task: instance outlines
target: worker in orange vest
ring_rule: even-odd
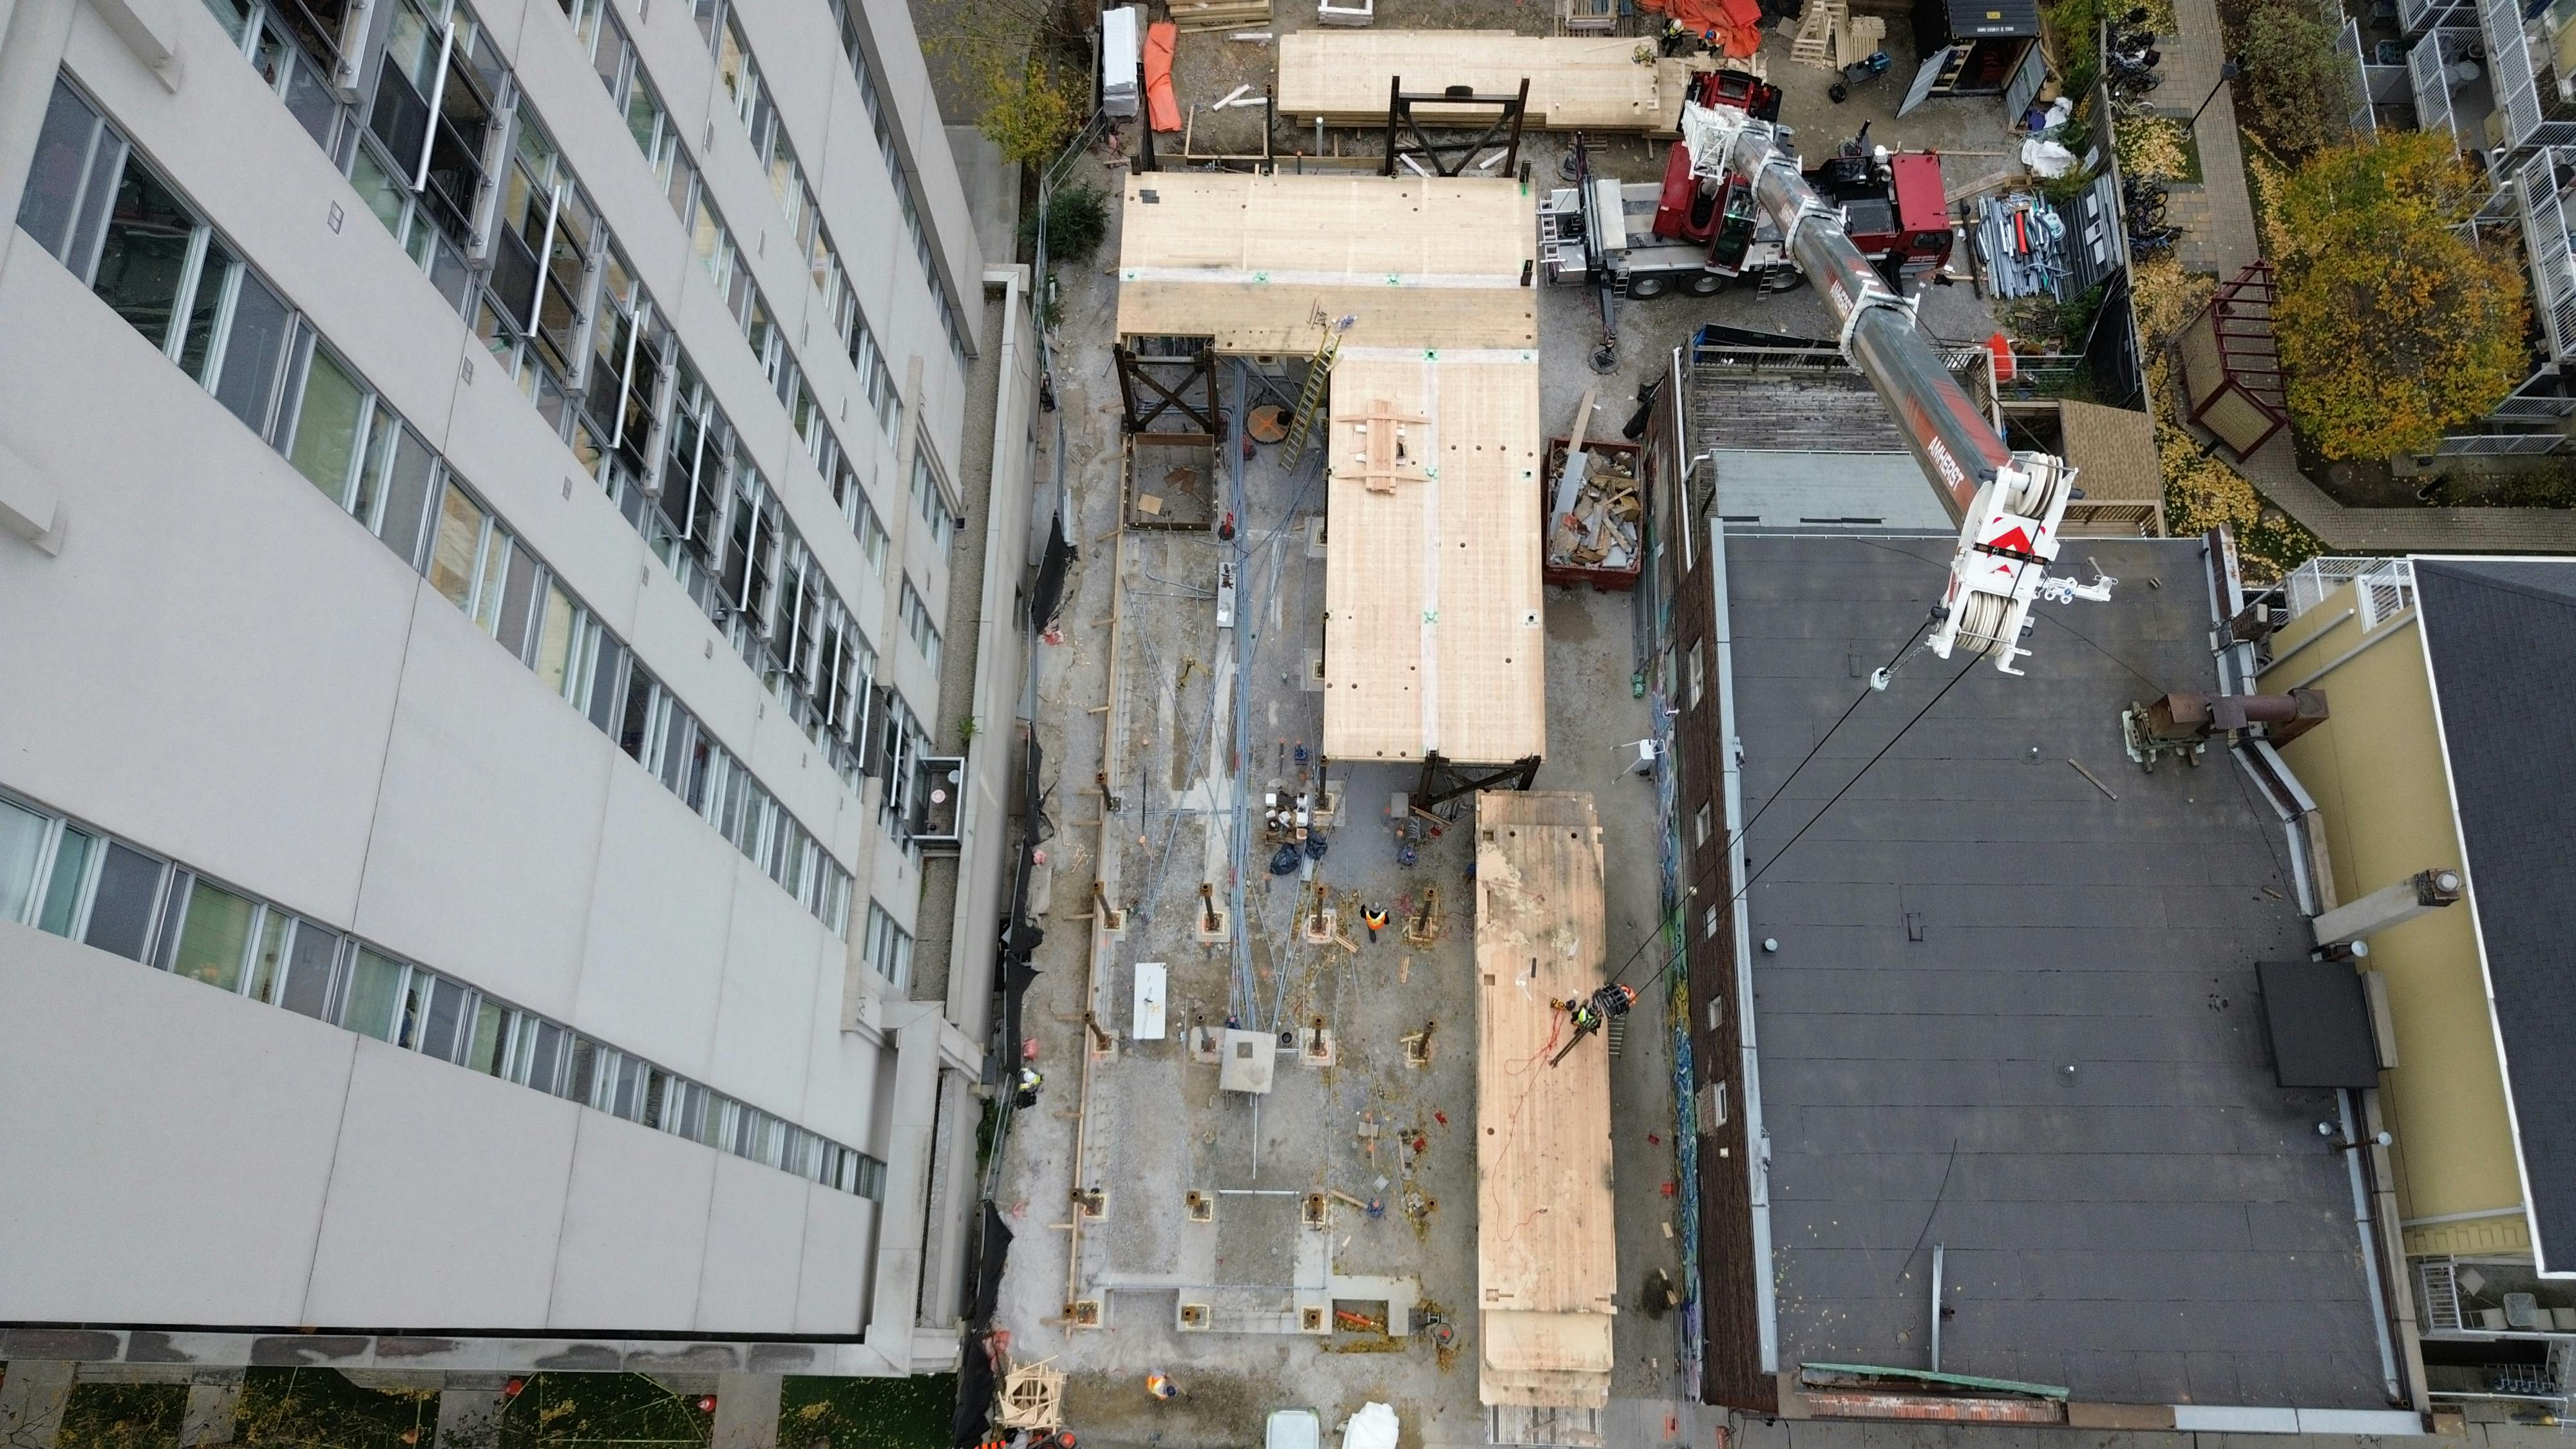
[[[1373,944],[1376,940],[1379,932],[1388,924],[1388,913],[1381,907],[1372,905],[1364,907],[1363,920]]]

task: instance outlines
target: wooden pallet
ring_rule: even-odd
[[[1837,32],[1848,16],[1844,0],[1809,0],[1792,43],[1791,54],[1792,61],[1825,69],[1837,67],[1832,52]]]
[[[1834,65],[1838,69],[1861,61],[1880,48],[1886,33],[1886,20],[1878,15],[1848,15],[1834,30],[1835,49]]]

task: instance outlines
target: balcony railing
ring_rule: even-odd
[[[2465,0],[2398,0],[2397,12],[2401,28],[2407,35],[2416,35],[2438,26],[2474,24],[2473,6]]]
[[[2576,148],[2544,147],[2516,172],[2513,185],[2519,199],[2526,254],[2530,265],[2534,302],[2548,340],[2552,358],[2561,362],[2576,359],[2576,238],[2571,236],[2566,192],[2576,181]]]

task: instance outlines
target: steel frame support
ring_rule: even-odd
[[[1526,791],[1532,788],[1543,757],[1532,755],[1506,765],[1461,767],[1459,763],[1433,752],[1425,755],[1417,788],[1409,802],[1413,808],[1428,809],[1483,789],[1504,788]]]
[[[1504,158],[1492,174],[1507,177],[1516,172],[1530,82],[1524,76],[1515,95],[1478,95],[1468,86],[1452,86],[1441,92],[1406,93],[1400,76],[1391,77],[1382,176],[1396,177],[1400,159],[1408,158],[1438,176],[1452,178],[1463,175],[1482,151],[1499,144],[1505,148]],[[1471,140],[1432,140],[1413,110],[1419,104],[1496,107],[1496,113],[1480,135]],[[1410,141],[1399,142],[1399,129]]]
[[[1214,348],[1203,344],[1189,357],[1141,357],[1122,343],[1112,345],[1122,402],[1122,429],[1129,434],[1149,433],[1172,441],[1191,440],[1213,443],[1224,430],[1223,417],[1217,403]],[[1174,411],[1189,427],[1157,429],[1155,423]],[[1188,394],[1203,388],[1204,401],[1194,403]]]

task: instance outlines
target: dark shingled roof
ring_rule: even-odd
[[[1978,663],[1875,767],[1862,768],[1962,667],[1925,655],[1858,708],[1795,779],[1786,778],[1915,628],[1945,583],[1950,538],[1761,536],[1727,542],[1732,666],[1748,812],[1772,805],[1749,829],[1751,939],[1779,944],[1753,953],[1754,1007],[1782,1368],[1805,1362],[1926,1363],[1932,1245],[1945,1246],[1944,1370],[2068,1386],[2079,1401],[2383,1409],[2385,1396],[2346,1163],[2314,1130],[2338,1114],[2332,1091],[2278,1087],[2265,1043],[2256,963],[2298,958],[2309,940],[2283,869],[2279,828],[2226,757],[2141,774],[2123,755],[2117,716],[2128,703],[2166,689],[2214,689],[2198,540],[2086,540],[2082,550],[2123,581],[2109,604],[2043,605],[2020,680]]]
[[[2481,933],[2543,1266],[2550,1271],[2576,1270],[2576,1114],[2576,1056],[2566,1033],[2576,1018],[2576,713],[2568,708],[2576,672],[2576,562],[2417,560],[2415,576],[2469,870],[2470,898]]]

